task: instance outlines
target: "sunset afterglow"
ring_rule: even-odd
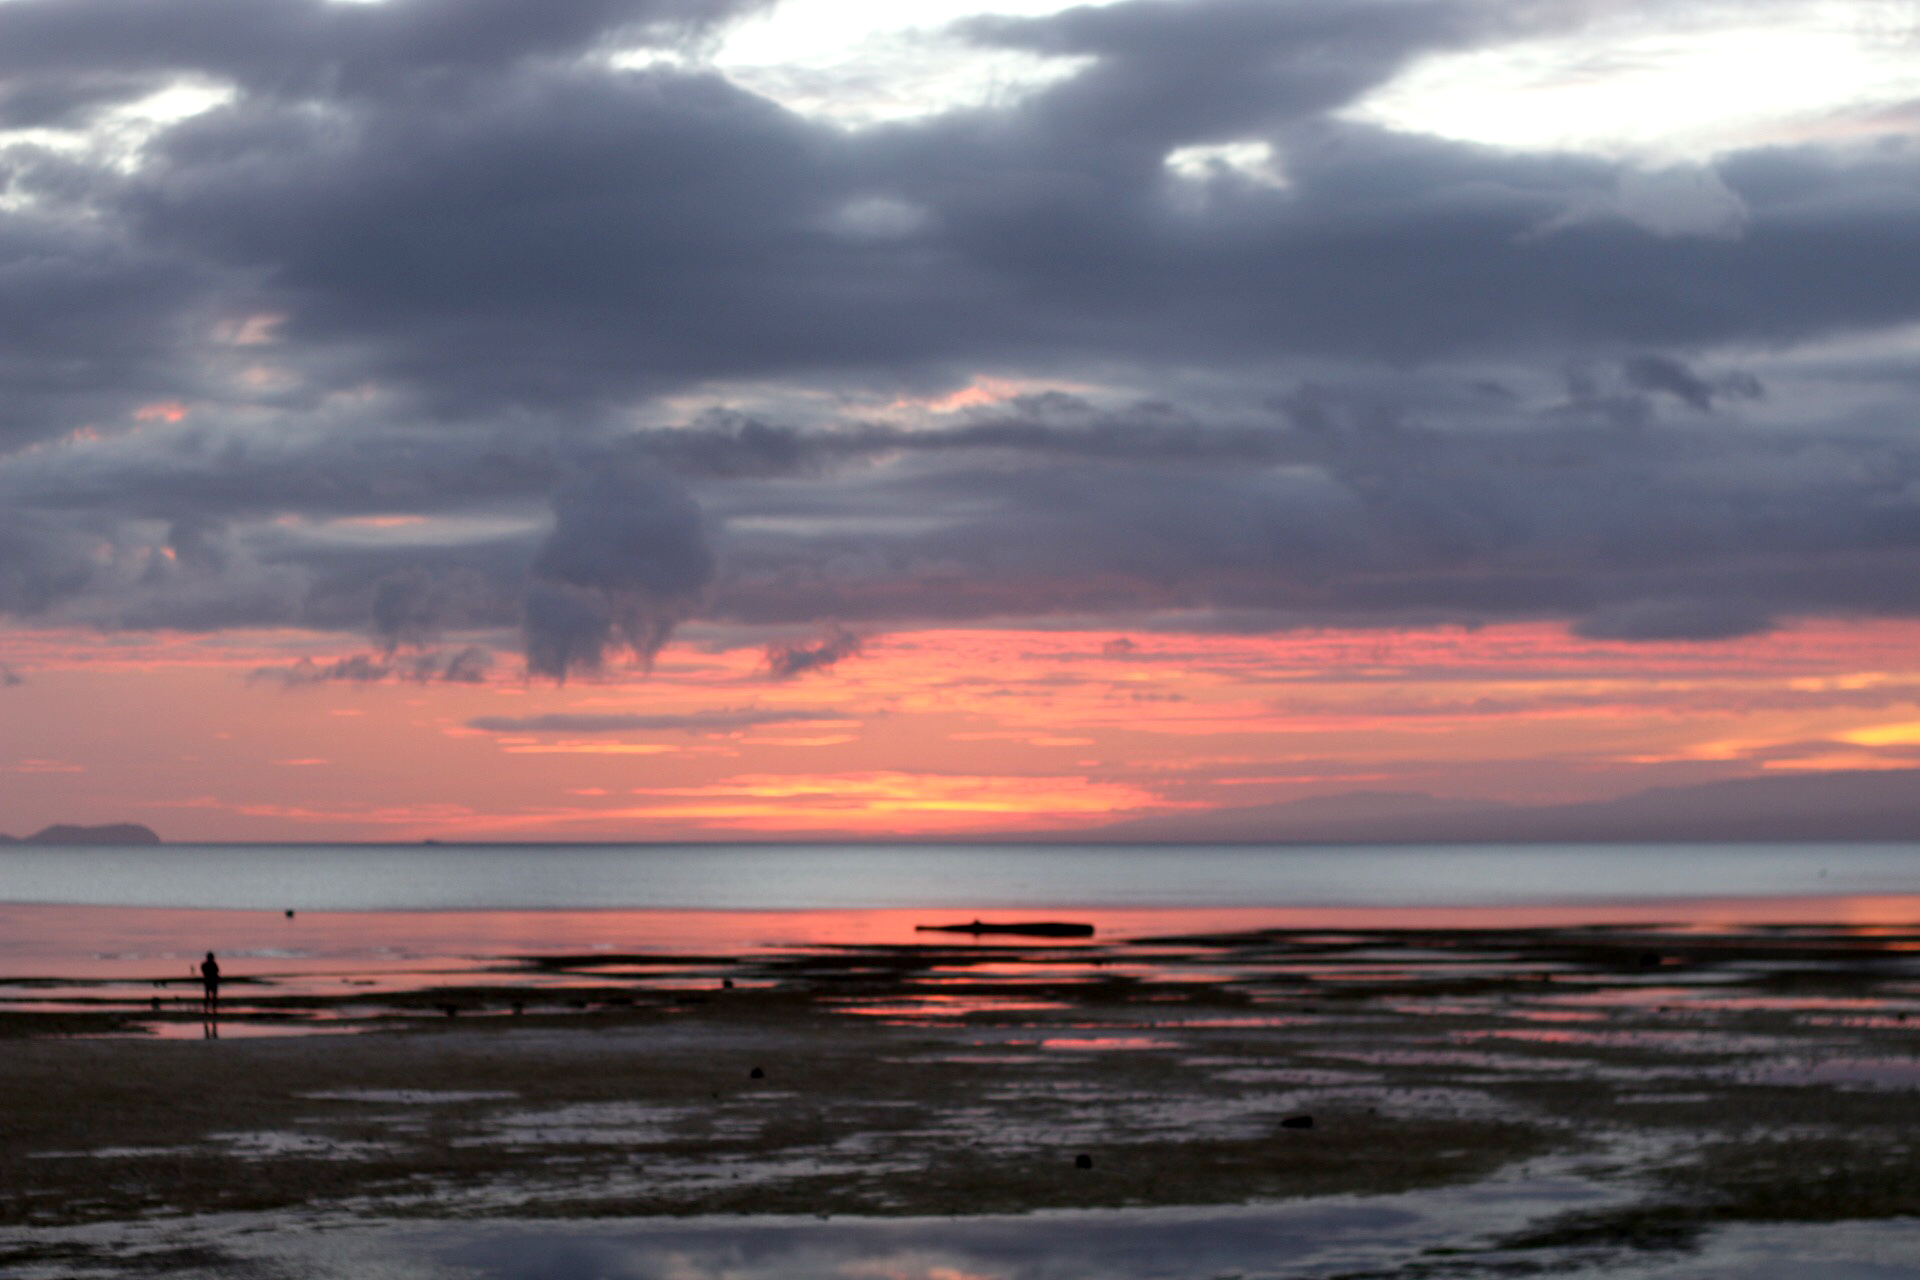
[[[1866,0],[1810,6],[1425,0],[949,0],[906,7],[848,0],[622,0],[537,4],[6,0],[0,14],[0,828],[140,821],[172,841],[1067,839],[1136,841],[1907,838],[1920,831],[1920,150],[1920,30],[1908,8]]]
[[[860,655],[803,680],[771,681],[761,649],[688,643],[663,649],[652,668],[557,684],[499,671],[471,684],[368,675],[391,658],[320,649],[296,633],[129,641],[70,633],[18,633],[35,675],[7,697],[46,724],[34,747],[7,760],[8,786],[36,800],[23,821],[86,809],[106,795],[156,825],[221,839],[616,838],[1062,834],[1130,819],[1178,819],[1351,792],[1406,792],[1523,804],[1571,804],[1639,790],[1788,771],[1910,769],[1920,754],[1910,703],[1920,692],[1920,629],[1906,622],[1862,626],[1805,624],[1764,637],[1706,643],[1629,644],[1578,639],[1551,624],[1242,636],[1000,628],[901,631],[863,641]],[[62,719],[61,706],[114,706],[113,722]],[[363,679],[313,675],[358,659]],[[165,726],[167,753],[152,754],[153,727]]]

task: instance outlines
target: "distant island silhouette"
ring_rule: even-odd
[[[31,845],[157,845],[162,843],[161,837],[150,828],[138,823],[116,823],[90,826],[67,824],[50,825],[31,835],[19,838],[0,834],[0,844]]]

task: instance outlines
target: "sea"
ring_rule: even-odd
[[[291,977],[301,971],[461,968],[488,957],[603,950],[735,954],[796,946],[914,942],[922,925],[1047,920],[1092,924],[1103,939],[1277,928],[1521,927],[1620,924],[1712,929],[1775,923],[1911,924],[1920,919],[1920,843],[1419,846],[897,844],[379,845],[178,844],[134,847],[0,847],[0,979],[133,979],[182,971],[208,950]]]
[[[168,845],[132,848],[12,847],[0,849],[0,903],[253,911],[506,911],[640,909],[687,911],[1186,909],[1214,907],[1383,909],[1572,908],[1601,917],[1622,906],[1683,912],[1713,901],[1833,900],[1920,894],[1920,843],[1365,846],[901,844],[383,845]]]

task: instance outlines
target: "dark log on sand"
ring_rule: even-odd
[[[975,935],[1003,935],[1037,937],[1092,937],[1095,931],[1092,924],[1061,922],[989,923],[976,920],[969,923],[946,925],[916,925],[916,931],[933,932],[965,933]]]

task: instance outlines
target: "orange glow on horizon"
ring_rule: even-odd
[[[761,643],[690,624],[647,672],[611,671],[559,685],[528,681],[509,654],[514,636],[446,637],[443,649],[477,641],[503,654],[481,684],[323,678],[332,669],[380,672],[385,658],[345,639],[269,630],[215,634],[14,631],[0,638],[0,660],[18,681],[0,691],[0,796],[17,828],[71,820],[145,820],[169,839],[503,837],[678,839],[1093,830],[1106,823],[1365,791],[1399,791],[1518,804],[1570,803],[1657,786],[1837,769],[1920,767],[1920,623],[1811,624],[1768,636],[1699,645],[1602,643],[1547,624],[1391,631],[1319,630],[1268,635],[943,628],[867,635],[860,653],[791,681],[768,677]],[[262,678],[307,660],[300,681]]]
[[[1094,783],[1075,777],[969,777],[882,772],[797,778],[769,775],[744,775],[716,785],[635,791],[646,797],[665,797],[669,803],[633,811],[635,817],[654,815],[703,818],[718,825],[742,830],[816,828],[863,832],[877,828],[905,832],[929,832],[997,825],[991,820],[1016,816],[1028,822],[1049,823],[1067,815],[1112,814],[1155,805],[1157,797],[1137,787]]]
[[[1840,741],[1863,747],[1920,746],[1920,721],[1886,724],[1857,729],[1837,735]]]

